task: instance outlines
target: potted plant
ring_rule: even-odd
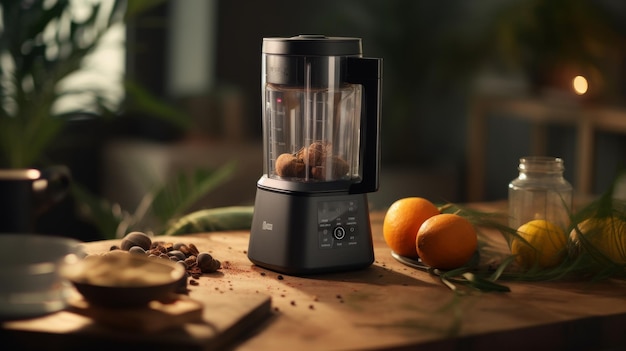
[[[183,129],[189,126],[190,118],[175,107],[161,101],[136,82],[124,80],[120,73],[118,92],[114,93],[95,83],[112,80],[89,76],[80,84],[75,84],[79,76],[97,73],[99,67],[93,60],[93,53],[104,45],[125,45],[124,41],[111,41],[111,32],[124,30],[123,25],[135,16],[163,3],[166,0],[111,0],[78,2],[67,0],[48,1],[40,0],[0,0],[1,29],[0,44],[0,169],[43,168],[58,163],[54,149],[71,137],[80,137],[73,128],[76,120],[88,115],[91,121],[122,117],[121,111],[137,110],[152,117],[167,120],[171,125]],[[230,172],[231,164],[215,172],[196,172],[192,180],[181,180],[174,190],[178,197],[155,204],[164,215],[182,215],[186,204],[210,190]],[[130,215],[116,216],[112,213],[113,204],[109,204],[77,181],[70,188],[79,208],[90,207],[91,219],[104,237],[116,234],[108,230],[128,220]],[[139,221],[142,217],[134,212],[132,221]],[[107,203],[107,208],[102,208],[101,203]]]
[[[164,1],[135,0],[131,1],[117,0],[78,3],[67,0],[52,2],[40,0],[27,1],[1,0],[2,32],[0,36],[0,76],[2,84],[0,88],[0,168],[21,168],[41,165],[43,157],[72,118],[82,115],[95,115],[102,118],[116,115],[128,101],[146,108],[156,117],[165,117],[181,125],[186,124],[185,117],[170,107],[154,108],[157,99],[152,99],[136,84],[125,84],[121,78],[117,95],[97,84],[98,78],[87,79],[86,83],[74,84],[80,74],[92,74],[98,70],[89,60],[94,52],[115,29],[119,30],[128,19]],[[132,94],[131,99],[122,100],[119,94]],[[111,45],[125,45],[121,42]]]

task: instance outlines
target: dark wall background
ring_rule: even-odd
[[[246,114],[252,136],[260,136],[259,96],[260,48],[262,38],[268,36],[289,36],[304,33],[321,33],[329,35],[362,37],[365,55],[384,57],[383,132],[383,164],[392,167],[402,166],[435,169],[440,165],[451,165],[457,174],[458,192],[452,201],[463,201],[465,196],[467,110],[475,91],[473,81],[487,66],[505,79],[521,79],[517,73],[511,75],[495,57],[502,50],[495,45],[500,17],[511,16],[514,6],[526,11],[534,1],[488,1],[470,4],[464,1],[428,2],[420,1],[334,1],[296,2],[281,0],[255,2],[235,1],[219,1],[218,57],[217,78],[220,83],[239,87],[246,98]],[[485,200],[501,199],[507,197],[507,183],[517,175],[517,159],[532,152],[529,141],[530,124],[509,119],[491,119],[488,126],[487,169]],[[600,131],[596,136],[594,192],[599,193],[607,188],[621,165],[626,163],[626,136]],[[575,183],[575,129],[567,126],[549,126],[547,153],[564,159],[566,163],[565,177]],[[614,1],[590,1],[612,14],[605,21],[621,35],[625,34],[626,12],[624,5]],[[549,21],[556,12],[563,17],[581,15],[573,11],[555,9],[568,3],[538,6],[538,17]],[[613,69],[622,77],[612,104],[624,105],[626,73],[623,56],[621,65]],[[585,29],[570,27],[588,20],[573,18],[552,23],[564,33]],[[530,82],[536,78],[522,77]]]
[[[429,177],[414,177],[419,186],[416,195],[423,189],[438,189],[422,179],[437,179],[449,183],[453,193],[446,200],[459,202],[465,201],[467,160],[466,153],[468,108],[476,91],[476,79],[487,73],[502,80],[525,85],[535,81],[523,67],[515,69],[500,62],[502,51],[498,41],[506,26],[515,22],[507,19],[513,5],[524,6],[538,3],[555,4],[545,12],[567,18],[568,12],[561,9],[574,2],[517,0],[469,2],[460,0],[442,2],[403,0],[328,0],[306,1],[276,0],[255,1],[239,0],[217,0],[215,91],[236,90],[242,112],[242,133],[248,141],[257,142],[261,139],[260,98],[260,50],[263,37],[314,34],[362,37],[365,55],[384,58],[383,114],[382,118],[383,170],[408,169],[433,175]],[[107,142],[121,138],[133,138],[165,143],[179,141],[185,137],[185,131],[136,111],[123,111],[121,118],[109,123],[82,120],[69,128],[68,133],[82,136],[77,143],[60,148],[58,160],[71,166],[77,179],[97,194],[101,191],[100,153]],[[165,2],[128,24],[127,76],[139,82],[165,102],[180,103],[166,94],[167,48],[169,4]],[[504,119],[493,119],[488,123],[486,192],[483,200],[505,199],[508,182],[517,175],[517,160],[530,152],[529,125],[523,122]],[[626,136],[609,132],[599,132],[596,136],[596,169],[593,191],[598,194],[608,187],[619,167],[626,163]],[[564,126],[549,127],[548,154],[564,158],[566,165],[565,176],[574,183],[575,129]],[[91,229],[72,214],[68,218],[59,211],[72,212],[75,205],[69,201],[41,219],[42,230],[82,235]],[[590,1],[608,10],[611,16],[600,22],[626,38],[626,5],[619,0]],[[611,105],[626,106],[626,61],[623,55],[619,62],[610,66],[620,84],[611,91]],[[564,33],[577,27],[566,22]],[[208,40],[202,32],[195,40]],[[437,172],[447,170],[444,178]],[[381,188],[394,185],[382,183]]]

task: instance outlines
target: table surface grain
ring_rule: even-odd
[[[403,264],[393,258],[382,237],[383,213],[373,213],[371,217],[375,252],[375,264],[363,270],[303,277],[295,277],[276,273],[253,265],[246,256],[249,231],[201,233],[177,237],[174,241],[193,242],[202,250],[210,252],[223,263],[218,275],[202,275],[197,286],[190,286],[193,296],[231,298],[243,300],[269,296],[271,303],[269,316],[246,328],[245,332],[233,338],[230,348],[243,351],[262,350],[413,350],[527,350],[531,348],[559,350],[602,350],[626,348],[626,282],[622,280],[537,282],[504,282],[512,291],[505,293],[469,291],[457,295],[442,284],[438,277]],[[89,252],[96,253],[108,250],[115,240],[85,244]],[[504,247],[504,241],[492,236],[494,246]]]

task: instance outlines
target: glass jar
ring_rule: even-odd
[[[569,217],[572,207],[572,186],[563,176],[564,166],[562,158],[533,156],[520,158],[518,170],[520,175],[510,182],[508,191],[509,209],[509,227],[516,229],[523,224],[536,219],[543,219],[560,226],[565,230],[569,224]]]

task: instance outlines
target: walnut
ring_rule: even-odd
[[[305,171],[305,164],[294,155],[287,153],[283,153],[276,159],[275,166],[276,172],[279,176],[284,177],[294,177],[303,176]]]
[[[329,159],[324,159],[321,165],[311,169],[311,173],[314,179],[321,180],[331,180],[338,179],[346,175],[349,170],[349,166],[347,162],[341,158],[334,156]],[[330,169],[330,174],[327,175],[327,170]],[[330,161],[330,164],[327,163]]]

